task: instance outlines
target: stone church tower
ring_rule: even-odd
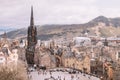
[[[31,65],[31,67],[34,63],[35,47],[37,43],[37,30],[35,26],[34,27],[34,22],[33,11],[33,7],[31,7],[31,13],[30,26],[28,27],[27,40],[27,45],[26,54],[26,58],[28,66]]]

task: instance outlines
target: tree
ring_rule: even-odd
[[[9,67],[10,68],[5,67],[1,67],[0,70],[0,80],[27,80],[27,76],[24,66],[22,64],[18,64],[20,65],[15,69],[14,67],[14,69]]]

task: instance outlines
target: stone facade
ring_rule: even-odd
[[[65,58],[64,62],[65,62],[64,66],[66,67],[73,68],[80,70],[84,72],[90,73],[90,60],[89,56],[85,56],[83,60],[82,58],[81,60],[74,57],[69,58]]]
[[[34,25],[33,11],[33,6],[31,9],[31,15],[30,26],[28,28],[28,34],[27,39],[28,43],[27,44],[26,55],[26,59],[28,64],[33,65],[34,63],[34,57],[35,51],[35,47],[37,43],[37,30],[35,26]]]
[[[16,49],[14,49],[10,50],[7,44],[3,46],[0,51],[0,66],[2,67],[15,68],[17,67],[18,59],[18,53],[17,55],[18,50]]]

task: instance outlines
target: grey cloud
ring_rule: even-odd
[[[92,19],[96,17],[97,16],[102,15],[111,17],[120,16],[120,10],[116,7],[119,7],[118,3],[120,3],[120,1],[118,0],[0,0],[0,14],[1,12],[0,19],[0,26],[8,26],[21,27],[25,27],[29,26],[30,12],[30,8],[32,4],[34,7],[34,11],[35,23],[36,25],[49,24],[69,24],[78,23],[76,24],[87,22]],[[110,12],[112,11],[113,13]]]

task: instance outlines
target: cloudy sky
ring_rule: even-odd
[[[76,24],[83,23],[87,22],[96,17],[100,15],[102,15],[108,17],[120,17],[120,0],[0,0],[0,26],[3,27],[17,27],[15,28],[27,27],[29,26],[30,14],[30,8],[32,4],[34,8],[34,15],[35,23],[36,25],[51,24]]]

